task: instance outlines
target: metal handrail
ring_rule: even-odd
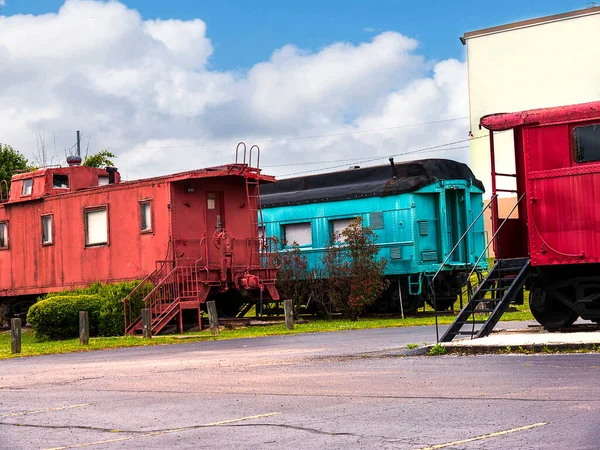
[[[453,254],[455,250],[459,247],[461,243],[467,236],[470,230],[474,227],[476,223],[486,210],[491,206],[493,202],[498,196],[496,193],[495,195],[491,197],[490,201],[482,210],[477,216],[471,223],[470,225],[460,238],[444,260],[431,280],[431,283],[433,283],[438,275],[449,260]],[[478,259],[475,268],[479,261]]]
[[[472,270],[469,274],[468,279],[472,276],[478,264],[482,258],[487,252],[490,245],[495,239],[501,229],[506,222],[510,217],[517,207],[525,195],[524,192],[519,198],[507,216],[502,222],[496,231],[493,235],[491,239],[487,244],[484,250],[479,257],[474,266]]]

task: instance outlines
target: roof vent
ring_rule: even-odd
[[[71,155],[69,156],[68,156],[66,161],[69,166],[80,166],[82,161],[82,159],[80,156],[76,155]]]

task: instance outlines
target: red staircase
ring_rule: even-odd
[[[205,272],[189,264],[175,264],[171,261],[158,261],[156,269],[137,286],[123,301],[125,317],[125,334],[135,334],[141,332],[142,328],[141,317],[141,308],[150,308],[152,333],[157,334],[174,318],[179,316],[179,331],[183,333],[182,312],[187,309],[198,310],[198,322],[200,327],[200,310],[201,304],[206,298],[210,289],[210,282],[202,279]]]

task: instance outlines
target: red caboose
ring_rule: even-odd
[[[489,130],[492,154],[492,196],[502,191],[496,185],[496,177],[506,177],[511,175],[495,173],[493,137],[495,131],[514,130],[516,193],[519,200],[514,214],[506,222],[493,210],[494,231],[500,230],[496,237],[496,258],[529,257],[532,269],[530,307],[535,318],[542,324],[550,328],[569,326],[579,317],[600,322],[600,194],[600,101],[583,104],[485,116],[481,120],[481,126]]]
[[[181,330],[183,310],[196,310],[199,320],[201,303],[231,289],[248,291],[252,298],[279,299],[275,286],[276,269],[265,256],[267,252],[258,235],[259,184],[275,180],[245,162],[245,149],[243,162],[165,176],[122,183],[116,168],[98,169],[80,166],[80,159],[71,157],[70,167],[43,169],[13,176],[10,195],[0,202],[0,299],[13,301],[51,292],[86,286],[96,281],[111,282],[140,279],[145,280],[135,289],[138,294],[143,291],[146,304],[151,310],[153,331],[158,332],[171,320],[178,317]],[[125,301],[127,333],[140,327],[139,318]]]

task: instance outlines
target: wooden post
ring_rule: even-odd
[[[141,310],[142,324],[142,330],[143,338],[147,338],[148,339],[152,338],[151,319],[150,309],[148,308],[144,308]]]
[[[89,341],[89,315],[88,311],[79,311],[79,333],[80,345],[88,345]]]
[[[21,353],[21,318],[11,318],[11,350],[13,354]]]
[[[284,309],[285,319],[286,329],[290,330],[294,329],[293,310],[293,301],[290,299],[286,300],[284,300]]]
[[[218,318],[215,301],[206,301],[207,306],[207,310],[209,315],[209,319],[212,336],[213,335],[215,336],[220,334]]]

